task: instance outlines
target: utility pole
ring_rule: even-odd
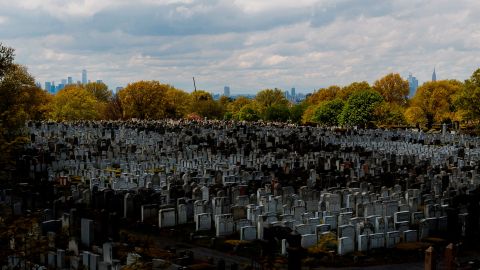
[[[196,87],[195,78],[193,77],[194,90],[196,93]]]

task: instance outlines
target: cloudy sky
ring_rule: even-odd
[[[112,88],[138,80],[158,80],[188,91],[192,90],[192,75],[197,79],[197,87],[219,93],[225,85],[230,85],[232,93],[254,93],[260,89],[278,87],[284,89],[296,88],[298,92],[307,92],[333,84],[344,85],[354,81],[373,81],[390,72],[397,72],[406,77],[410,72],[422,82],[430,79],[435,65],[438,79],[466,79],[480,64],[480,0],[400,0],[396,1],[370,0],[118,0],[0,0],[0,42],[15,48],[17,62],[26,65],[39,82],[53,80],[57,82],[68,76],[80,79],[82,69],[87,69],[91,80],[102,79]]]

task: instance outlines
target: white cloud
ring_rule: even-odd
[[[440,79],[448,78],[465,79],[478,67],[480,56],[477,52],[480,46],[479,16],[480,2],[472,1],[453,2],[445,0],[366,1],[299,0],[295,1],[283,0],[274,1],[244,0],[231,2],[227,0],[196,1],[192,0],[144,0],[132,2],[128,0],[26,0],[20,1],[0,0],[0,34],[2,42],[15,48],[18,62],[29,66],[30,71],[41,81],[61,79],[72,75],[78,80],[82,68],[87,68],[92,79],[102,79],[113,87],[142,79],[157,79],[187,90],[191,89],[191,77],[195,76],[201,88],[218,92],[228,83],[234,92],[254,92],[262,88],[280,87],[286,89],[295,86],[299,91],[315,89],[333,84],[345,85],[354,81],[373,81],[391,71],[407,75],[410,71],[422,81],[428,80],[435,65]]]

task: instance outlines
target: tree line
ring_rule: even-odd
[[[420,126],[430,128],[437,123],[449,123],[457,121],[476,125],[480,119],[480,70],[476,70],[467,81],[447,80],[423,83],[412,98],[408,98],[410,84],[397,73],[391,73],[377,80],[371,86],[367,81],[355,82],[343,87],[334,85],[316,90],[300,103],[294,104],[286,99],[283,91],[277,88],[260,90],[253,99],[238,97],[234,99],[223,96],[218,100],[214,100],[211,94],[202,90],[190,93],[158,81],[141,81],[130,83],[123,89],[114,94],[104,83],[73,84],[67,86],[55,94],[51,94],[36,86],[34,79],[23,66],[14,63],[14,50],[0,44],[0,105],[2,114],[0,118],[0,128],[9,127],[7,132],[2,135],[2,140],[11,141],[18,129],[26,119],[40,120],[45,119],[58,121],[75,120],[117,120],[134,118],[155,120],[168,118],[179,119],[219,119],[245,121],[274,121],[331,126]]]

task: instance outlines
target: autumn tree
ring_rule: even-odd
[[[398,73],[391,73],[376,81],[373,86],[373,90],[374,90],[380,93],[386,102],[400,105],[405,106],[407,103],[407,97],[409,93],[409,85],[407,80],[402,79]]]
[[[93,120],[101,118],[101,112],[103,108],[100,103],[91,92],[87,91],[85,88],[76,86],[70,86],[59,91],[54,97],[51,104],[51,118],[58,121],[75,120]]]
[[[0,178],[3,179],[7,178],[7,171],[13,168],[14,165],[12,156],[28,139],[24,136],[24,132],[23,128],[27,119],[33,119],[38,120],[44,118],[50,96],[44,91],[36,86],[34,78],[30,75],[25,67],[14,64],[14,49],[6,47],[0,44],[0,154]]]
[[[377,125],[390,126],[401,126],[407,124],[405,113],[405,109],[403,106],[393,103],[383,102],[375,109],[375,117]]]
[[[184,91],[174,88],[169,88],[166,94],[165,117],[170,118],[176,119],[185,117],[189,112],[191,104],[191,95]]]
[[[354,82],[349,85],[343,87],[336,92],[336,97],[345,101],[354,93],[357,92],[371,90],[371,87],[368,82],[364,81],[360,82]]]
[[[378,105],[380,105],[383,100],[382,96],[378,92],[370,90],[353,93],[348,99],[343,108],[339,118],[339,123],[343,125],[351,126],[360,125],[364,125],[375,120],[374,113]]]
[[[325,101],[333,100],[334,99],[338,97],[336,96],[340,93],[341,89],[339,86],[334,85],[326,88],[322,88],[316,91],[306,98],[305,102],[309,105],[317,105]]]
[[[167,92],[173,88],[173,87],[167,84],[163,84],[157,81],[139,81],[127,85],[126,87],[117,93],[120,98],[123,108],[124,118],[129,119],[129,118],[148,119],[163,119],[166,115]]]
[[[477,69],[471,76],[468,80],[465,81],[464,86],[457,94],[455,98],[455,104],[462,113],[463,115],[463,120],[478,122],[480,119],[480,69]]]
[[[91,82],[84,85],[79,86],[83,87],[95,97],[95,99],[101,102],[109,102],[113,96],[113,92],[109,90],[107,85],[102,82]]]
[[[290,102],[286,99],[284,94],[282,90],[276,88],[274,89],[266,89],[259,91],[255,97],[255,101],[256,101],[262,113],[264,113],[267,108],[273,105],[286,105]]]
[[[105,105],[103,117],[104,119],[113,120],[118,120],[123,119],[123,108],[121,100],[118,94],[114,94],[110,99]]]
[[[3,79],[3,77],[8,70],[12,65],[14,61],[14,49],[3,45],[4,44],[0,43],[0,79]]]
[[[223,118],[223,113],[224,113],[223,109],[218,102],[215,101],[210,93],[202,90],[198,90],[191,93],[190,96],[191,102],[189,111],[192,113],[195,113],[203,117],[206,117],[210,119],[219,119]]]
[[[451,120],[456,120],[456,109],[453,101],[456,94],[463,88],[463,84],[461,82],[454,80],[441,80],[443,81],[427,82],[418,88],[414,96],[411,101],[411,105],[405,113],[406,118],[413,122],[410,123],[413,124],[424,122],[429,129],[436,122],[441,122]],[[411,115],[415,114],[419,117],[415,119],[412,119]]]

